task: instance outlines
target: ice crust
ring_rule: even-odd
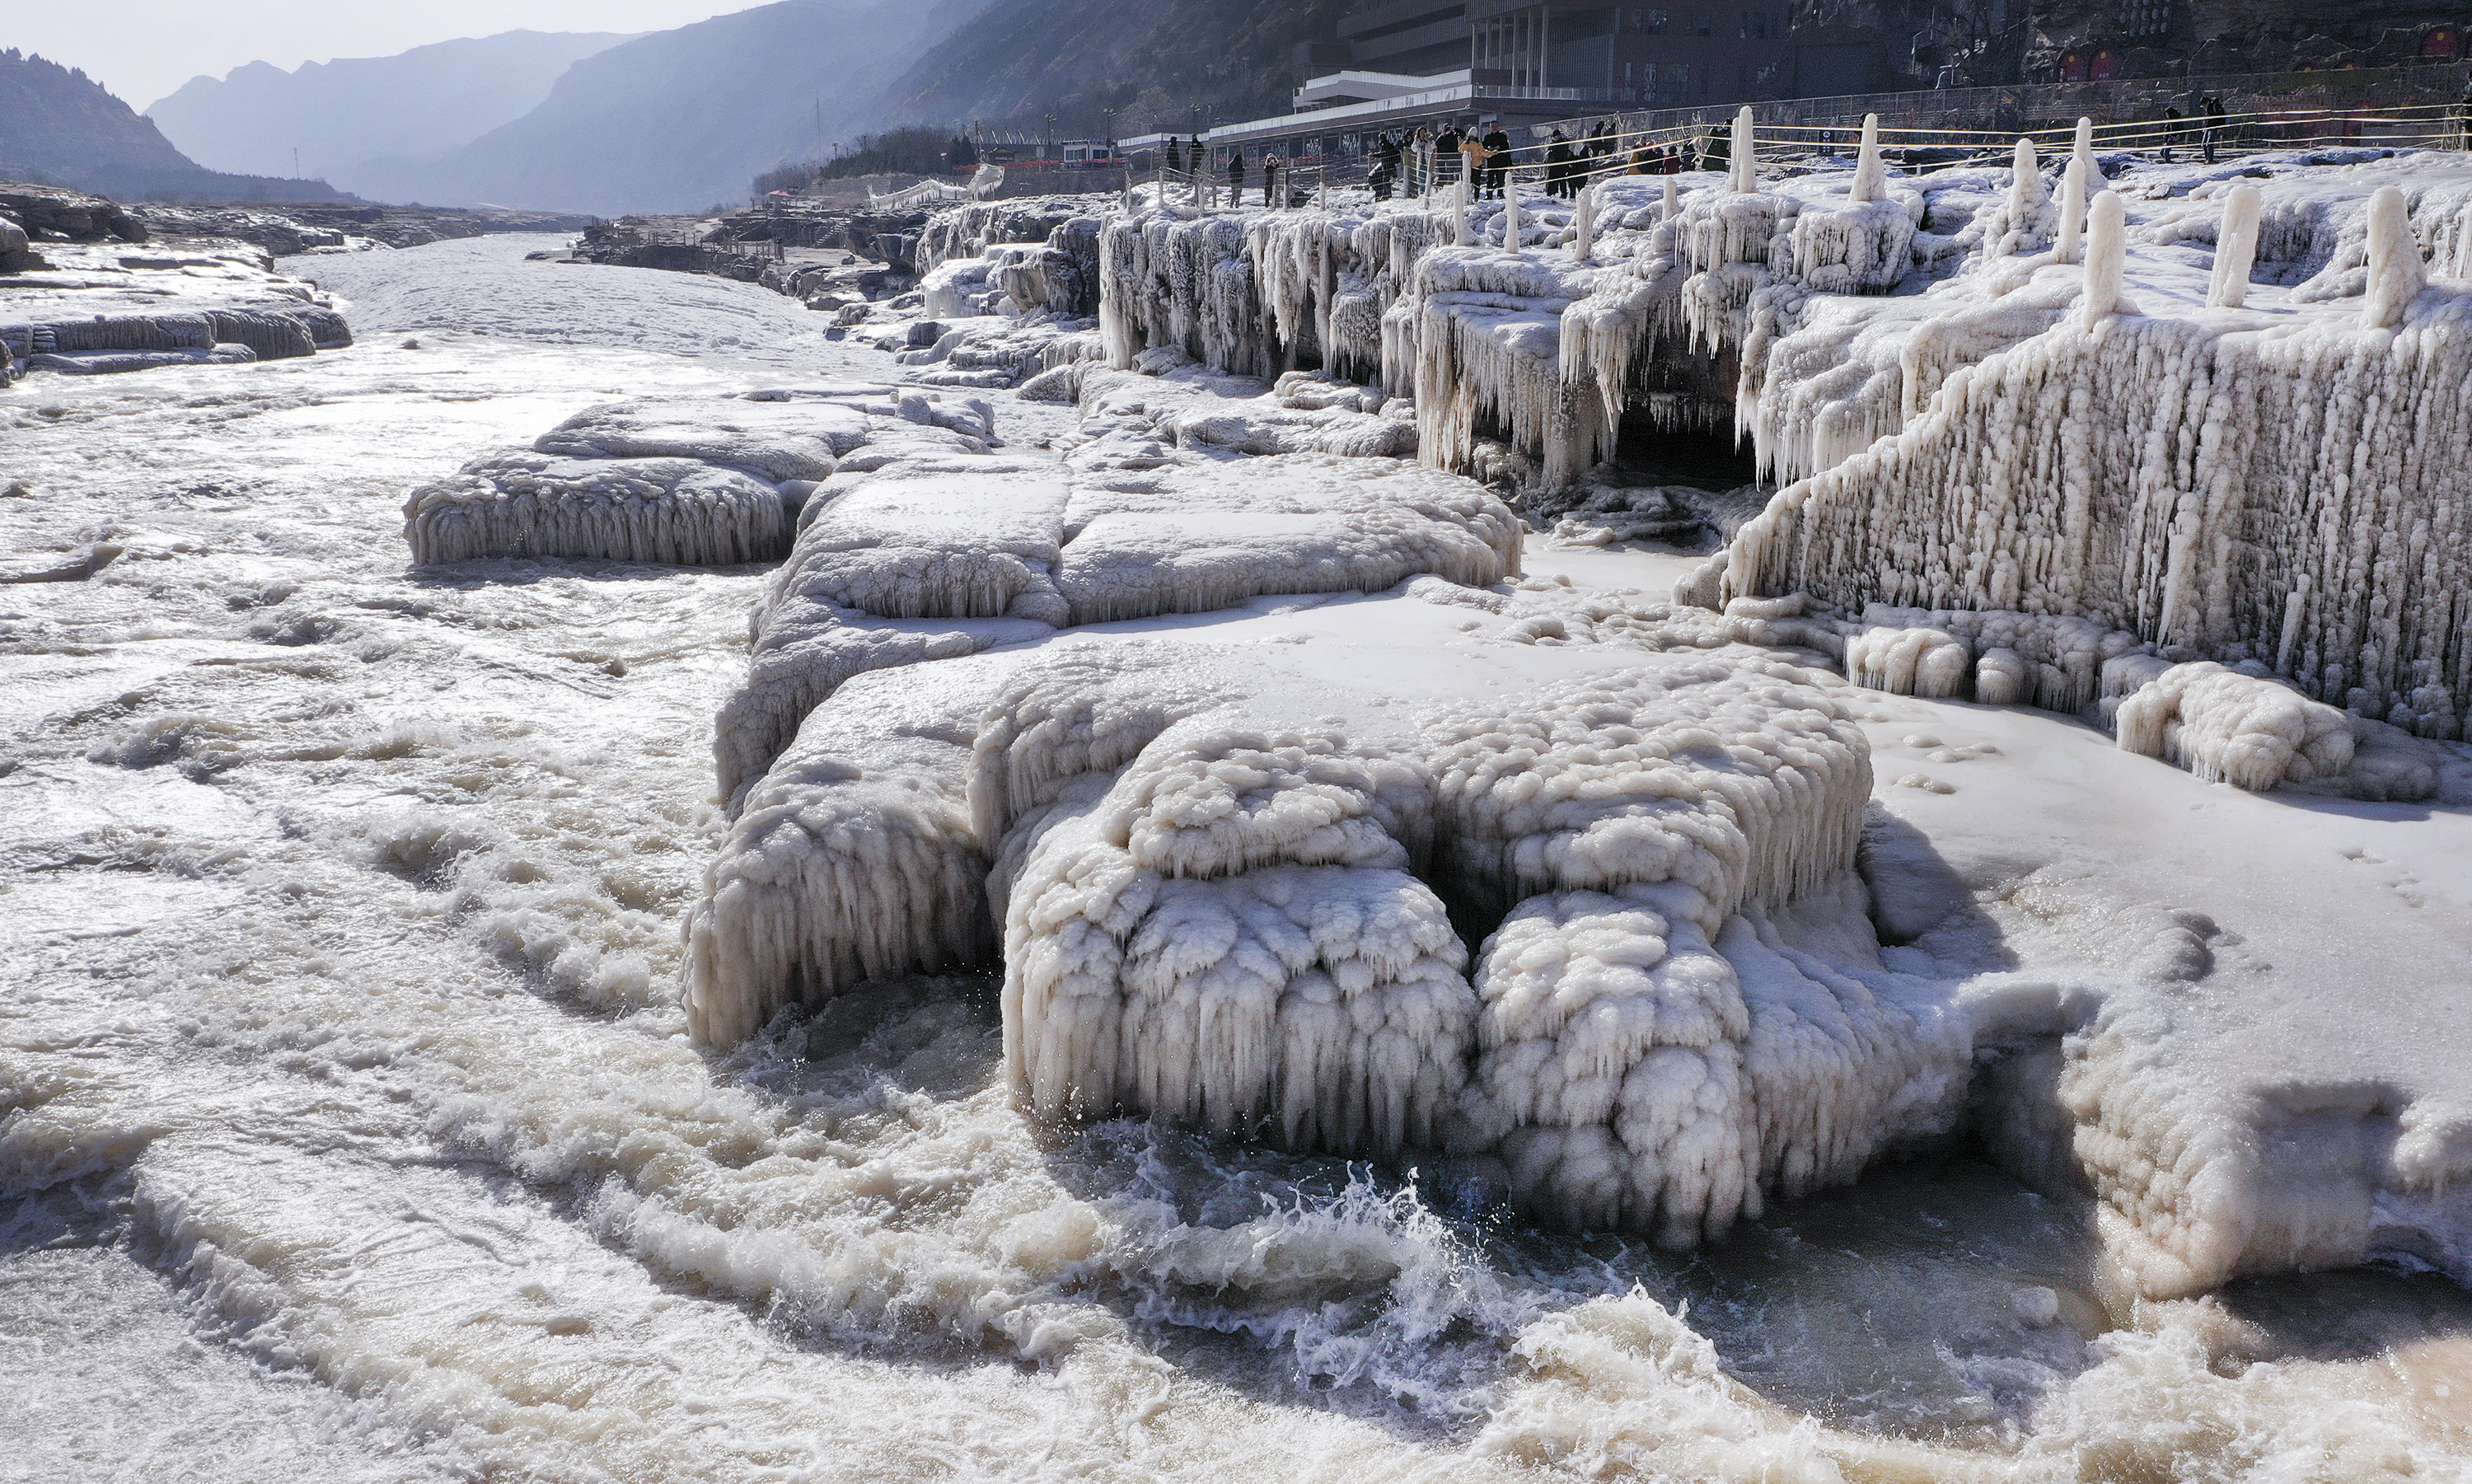
[[[1003,639],[1083,624],[1223,609],[1264,594],[1381,590],[1420,573],[1482,586],[1518,571],[1520,524],[1499,499],[1461,478],[1384,461],[1318,454],[1084,472],[1050,460],[964,450],[894,452],[878,465],[870,444],[809,500],[793,550],[750,620],[754,638],[749,679],[724,706],[714,743],[724,792],[735,800],[790,742],[804,715],[852,675],[866,670],[977,652]]]
[[[738,397],[649,400],[598,407],[571,418],[535,442],[536,451],[573,458],[685,458],[740,469],[776,485],[792,479],[821,481],[833,475],[838,458],[867,442],[870,427],[866,415],[855,407],[794,402],[759,402]]]

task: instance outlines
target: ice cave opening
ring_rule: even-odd
[[[1721,493],[1757,485],[1763,500],[1774,485],[1762,483],[1754,450],[1747,443],[1738,443],[1731,429],[1731,406],[1705,407],[1675,396],[1685,419],[1677,422],[1660,394],[1635,395],[1625,407],[1611,464],[1627,483],[1688,486]]]

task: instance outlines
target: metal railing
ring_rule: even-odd
[[[2472,150],[2472,105],[2457,102],[2346,108],[2251,109],[2216,115],[2095,123],[2091,131],[2097,152],[2222,161],[2257,154],[2321,147]],[[1736,146],[1729,128],[1695,124],[1619,130],[1562,141],[1568,159],[1548,160],[1554,141],[1510,146],[1504,170],[1509,187],[1568,192],[1604,177],[1729,169]],[[1879,128],[1884,156],[1901,167],[1929,170],[2008,163],[2016,139],[2032,139],[2045,156],[2063,153],[2073,145],[2076,124],[2072,122],[2004,130],[1903,126]],[[1330,190],[1368,185],[1377,164],[1368,156],[1288,158],[1275,172],[1287,188],[1271,185],[1261,204],[1272,208],[1327,201]],[[1753,124],[1753,160],[1770,166],[1849,156],[1861,132],[1856,124]],[[1168,171],[1162,163],[1151,173],[1154,200],[1211,209],[1239,206],[1268,184],[1256,165],[1234,186],[1220,169]],[[1395,167],[1388,195],[1432,198],[1471,167],[1412,140]]]

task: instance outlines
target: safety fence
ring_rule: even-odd
[[[1590,180],[1617,175],[1652,175],[1729,168],[1737,147],[1733,121],[1688,120],[1633,128],[1621,115],[1591,122],[1597,132],[1563,140],[1514,144],[1478,160],[1417,136],[1382,155],[1275,156],[1268,175],[1257,162],[1236,176],[1223,166],[1171,170],[1159,162],[1148,175],[1153,198],[1209,209],[1245,204],[1288,207],[1325,202],[1332,189],[1371,186],[1377,195],[1430,198],[1473,170],[1479,188],[1506,184],[1569,195]],[[2257,154],[2303,149],[2472,149],[2472,102],[2413,102],[2345,108],[2275,108],[2092,123],[2093,147],[2099,155],[2136,154],[2156,159],[2220,161]],[[2019,139],[2030,139],[2046,155],[2071,147],[2078,123],[2036,122],[2017,129],[1875,124],[1885,157],[1910,171],[2008,163]],[[1866,120],[1858,116],[1840,122],[1754,122],[1748,146],[1760,166],[1808,168],[1852,153]],[[1508,183],[1486,179],[1495,170],[1508,173]],[[1125,184],[1129,196],[1143,182],[1137,177]]]

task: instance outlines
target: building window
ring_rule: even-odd
[[[2171,0],[2127,0],[2121,11],[2123,36],[2131,38],[2164,36],[2170,30],[2171,14]]]
[[[1713,36],[1714,28],[1710,13],[1706,12],[1693,12],[1690,17],[1689,35],[1705,37]]]
[[[2088,71],[2089,79],[2096,81],[2109,80],[2114,74],[2116,66],[2116,58],[2110,49],[2102,49],[2094,54]]]
[[[2073,51],[2064,54],[2060,60],[2059,68],[2060,81],[2067,83],[2084,82],[2086,69],[2084,58],[2080,54]]]
[[[2452,59],[2458,54],[2460,43],[2458,35],[2451,27],[2436,27],[2424,36],[2419,54],[2424,58],[2438,59]]]
[[[1670,20],[1669,11],[1652,9],[1647,12],[1647,22],[1645,28],[1647,34],[1654,36],[1665,36]]]

